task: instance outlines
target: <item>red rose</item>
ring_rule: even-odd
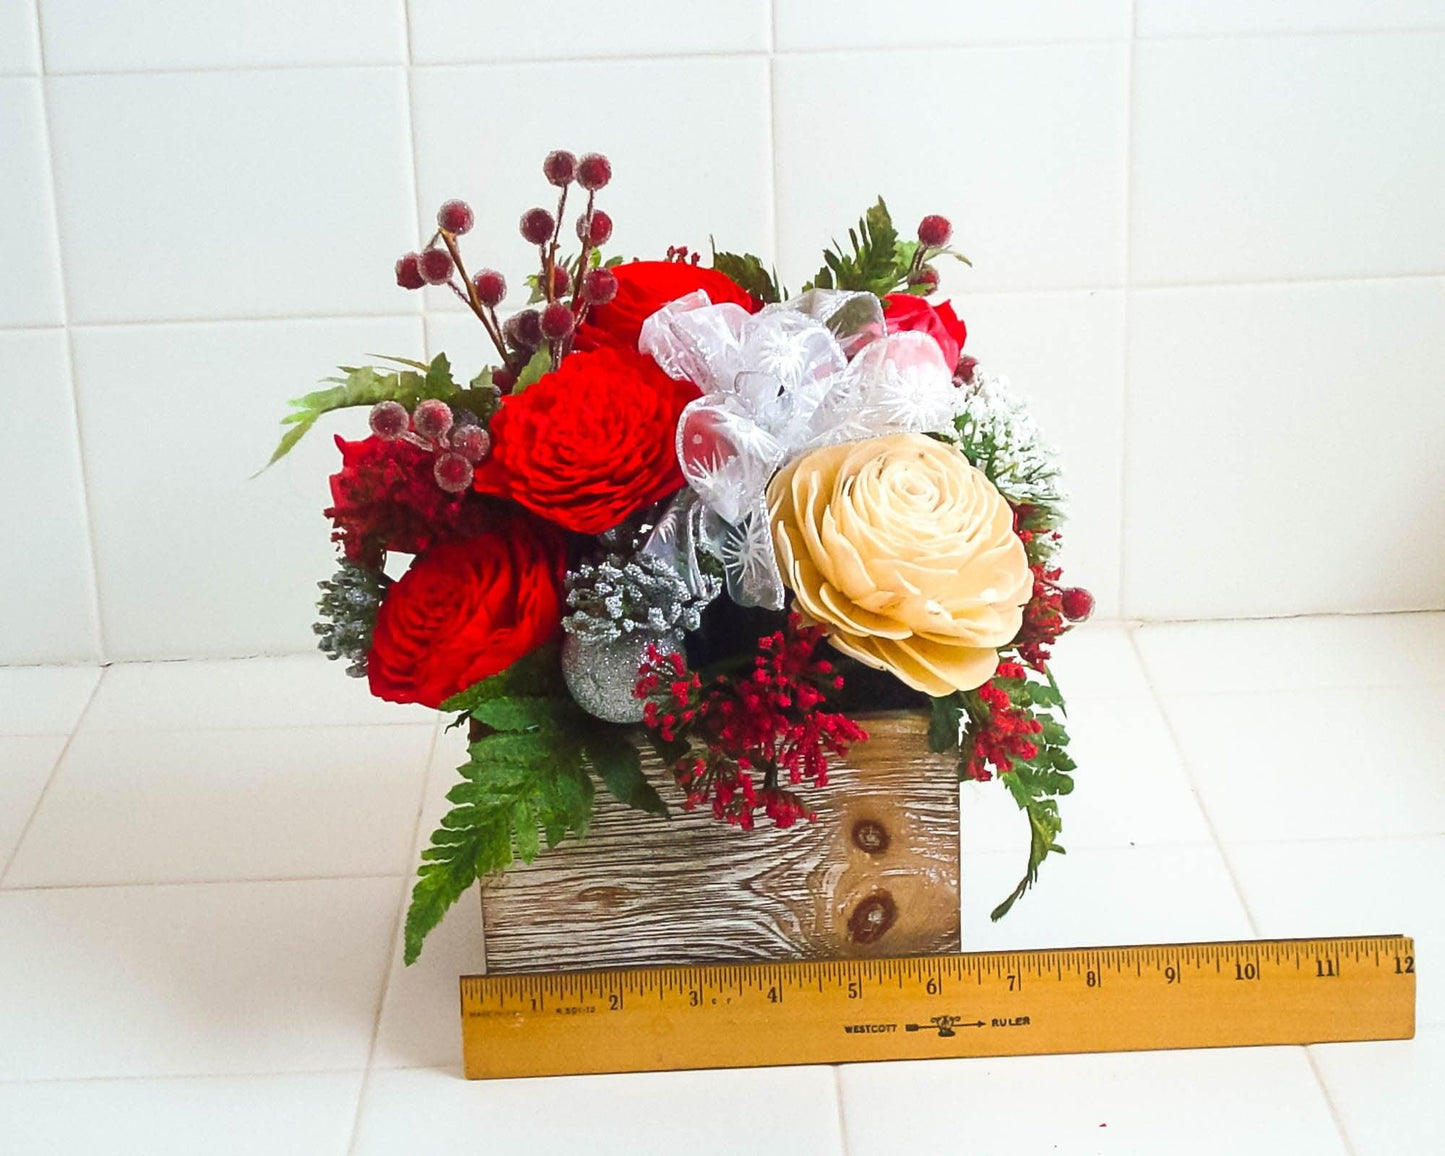
[[[439,545],[422,554],[386,594],[379,609],[367,666],[371,692],[378,697],[393,702],[418,702],[434,708],[453,695],[502,670],[549,639],[557,632],[563,607],[561,584],[565,563],[562,537],[555,529],[519,512],[494,514],[489,528],[471,540]]]
[[[618,286],[617,295],[607,304],[593,308],[577,331],[574,343],[576,349],[592,349],[619,345],[636,350],[643,322],[664,305],[699,289],[706,291],[713,304],[736,303],[753,313],[760,306],[746,291],[721,272],[680,262],[662,261],[637,261],[613,267]]]
[[[334,541],[341,542],[346,559],[379,566],[387,551],[416,554],[439,542],[470,537],[481,531],[486,519],[485,505],[470,494],[452,494],[442,491],[434,479],[434,455],[403,440],[386,441],[374,436],[350,443],[338,436],[335,441],[342,454],[342,469],[330,478],[333,506],[323,512],[335,525]]]
[[[699,395],[693,384],[670,379],[650,357],[618,346],[568,355],[559,367],[519,394],[507,396],[491,422],[493,450],[476,471],[475,486],[479,492],[509,498],[556,524],[579,533],[597,534],[615,527],[629,515],[669,495],[684,485],[674,446],[678,418],[685,405]]]
[[[884,298],[886,323],[889,332],[917,331],[925,333],[934,339],[940,347],[950,370],[956,367],[967,335],[965,322],[956,316],[950,301],[936,308],[921,297],[909,294],[891,294]]]

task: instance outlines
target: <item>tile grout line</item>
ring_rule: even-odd
[[[380,1029],[397,964],[398,948],[406,914],[408,892],[404,882],[411,876],[405,876],[389,939],[387,961],[377,1001],[372,1033],[366,1063],[358,1090],[356,1110],[354,1115],[348,1153],[354,1154],[359,1139],[362,1114],[374,1065]],[[422,825],[430,783],[430,775],[442,730],[442,719],[439,713],[434,725],[422,772],[415,819],[409,844],[409,853],[415,848]]]
[[[1198,777],[1176,729],[1162,692],[1156,687],[1152,673],[1136,640],[1136,628],[1130,628],[1128,634],[1131,648],[1142,671],[1175,753],[1180,761],[1216,849],[1220,856],[1236,895],[1246,916],[1253,936],[1258,939],[1260,933],[1257,918],[1243,890],[1230,854],[1222,839],[1198,786]],[[1340,1140],[1349,1156],[1355,1156],[1355,1151],[1332,1095],[1308,1046],[1300,1045]]]
[[[93,508],[93,489],[85,449],[85,439],[80,414],[80,402],[74,340],[72,292],[58,193],[47,54],[40,0],[32,0],[40,68],[38,82],[42,116],[41,126],[49,199],[54,224],[56,249],[55,258],[61,291],[61,324],[64,334],[65,368],[69,386],[69,397],[81,492],[83,533],[87,549],[90,615],[96,656],[102,663],[106,658],[106,636],[103,605],[100,590],[97,538]]]
[[[112,890],[125,889],[290,884],[319,883],[349,881],[402,880],[407,877],[405,872],[382,872],[326,875],[234,877],[212,877],[189,879],[150,879],[134,881],[45,884],[9,887],[0,884],[0,897],[14,895],[27,895],[88,890]]]
[[[839,1129],[840,1147],[841,1156],[849,1156],[848,1134],[846,1125],[847,1115],[841,1078],[841,1064],[831,1064],[837,1121]]]
[[[309,1069],[278,1069],[274,1067],[260,1071],[240,1071],[174,1072],[96,1075],[66,1075],[12,1078],[0,1076],[0,1088],[109,1082],[148,1082],[210,1080],[258,1080],[280,1078],[298,1078],[364,1074],[364,1069],[357,1067],[344,1067]]]
[[[407,66],[424,69],[487,68],[674,61],[686,62],[698,59],[739,59],[772,55],[791,57],[828,56],[876,56],[890,54],[943,54],[979,51],[1078,48],[1124,43],[1134,38],[1149,44],[1232,43],[1250,41],[1407,37],[1445,34],[1445,23],[1392,27],[1293,29],[1139,35],[1020,37],[946,43],[936,42],[778,49],[740,49],[725,51],[616,52],[591,55],[476,57],[429,61],[370,59],[289,63],[212,64],[155,67],[89,68],[68,69],[49,74],[65,78],[139,77],[248,72],[265,73],[377,69]]]
[[[61,748],[53,760],[49,773],[17,837],[10,853],[0,865],[0,894],[14,893],[3,889],[4,881],[8,876],[31,829],[57,774],[82,726],[85,717],[91,707],[107,672],[102,668],[83,707],[77,715]]]
[[[1164,694],[1156,686],[1148,665],[1135,639],[1136,628],[1129,628],[1128,633],[1129,643],[1149,689],[1151,699],[1162,720],[1171,745],[1182,766],[1207,828],[1211,841],[1223,860],[1233,888],[1249,923],[1252,934],[1257,938],[1260,934],[1254,914],[1248,903],[1209,809],[1200,790],[1192,759],[1187,754],[1166,704]]]
[[[80,330],[200,325],[289,324],[296,322],[312,322],[408,320],[422,316],[419,308],[409,312],[388,311],[339,313],[333,312],[294,312],[282,314],[249,314],[190,316],[157,316],[110,320],[73,321],[49,326],[0,325],[0,332],[68,328]]]
[[[1129,507],[1130,417],[1133,399],[1130,368],[1132,272],[1133,192],[1137,48],[1137,0],[1130,0],[1129,13],[1130,37],[1126,50],[1124,129],[1122,218],[1123,232],[1120,351],[1120,450],[1117,475],[1118,499],[1116,528],[1118,536],[1117,571],[1114,594],[1115,604],[1124,616],[1128,553],[1126,533]]]
[[[1123,280],[1061,285],[1000,286],[979,289],[972,295],[1005,297],[1121,293],[1141,294],[1265,290],[1313,286],[1370,286],[1445,280],[1445,267],[1439,270],[1268,277],[1250,280],[1216,280],[1130,283],[1126,285]],[[437,317],[466,316],[463,308],[443,301],[434,306],[410,311],[296,312],[281,314],[222,314],[199,316],[150,316],[120,319],[26,324],[0,323],[0,333],[46,332],[61,329],[84,330],[200,325],[280,324],[311,321],[326,322],[348,321],[409,320],[425,316]],[[1399,613],[1411,611],[1358,611],[1358,613]]]
[[[771,262],[773,270],[777,269],[780,257],[778,165],[777,60],[777,21],[776,0],[769,0],[769,52],[767,58],[768,82],[768,145],[770,204]]]
[[[360,1137],[360,1130],[375,1059],[381,1024],[396,964],[398,936],[402,933],[407,907],[408,891],[404,877],[387,943],[387,956],[377,997],[365,1068],[359,1086],[347,1151],[354,1156]],[[401,0],[406,66],[404,76],[407,106],[408,148],[412,177],[413,227],[418,227],[420,220],[420,183],[417,162],[416,121],[413,75],[413,46],[411,0]],[[431,769],[441,731],[441,715],[437,714],[423,764],[417,799],[417,811],[408,845],[408,857],[414,852],[426,804]],[[431,331],[424,313],[421,320],[423,348],[430,349]]]

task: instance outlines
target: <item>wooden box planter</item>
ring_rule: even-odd
[[[818,818],[783,831],[766,824],[746,833],[717,821],[707,811],[675,812],[668,821],[637,812],[600,793],[587,839],[563,844],[529,865],[516,867],[481,891],[488,973],[701,963],[729,963],[780,959],[896,956],[960,950],[958,791],[954,758],[928,752],[925,715],[893,712],[861,718],[871,737],[831,770],[829,788],[808,794]],[[655,762],[645,768],[655,778],[665,773]]]

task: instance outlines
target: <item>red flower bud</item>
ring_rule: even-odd
[[[555,222],[551,213],[546,209],[538,207],[529,210],[523,214],[520,220],[520,231],[522,236],[531,243],[540,245],[549,240],[554,232]]]
[[[419,267],[419,256],[415,253],[407,253],[397,260],[395,267],[396,282],[400,287],[410,290],[420,289],[425,283]]]
[[[549,340],[562,340],[571,334],[574,323],[574,315],[568,306],[560,302],[554,302],[545,307],[541,315],[540,326],[542,335]]]
[[[604,187],[609,183],[612,175],[611,163],[606,156],[598,153],[590,153],[583,156],[578,164],[577,181],[584,188],[590,191],[595,191]]]
[[[548,154],[544,161],[543,171],[548,182],[557,187],[565,187],[575,178],[577,167],[577,160],[573,153],[563,150],[554,150]]]
[[[457,235],[465,234],[471,229],[474,221],[473,211],[463,200],[453,199],[444,203],[439,210],[437,216],[438,225],[442,230]]]
[[[505,277],[500,271],[485,269],[478,272],[472,280],[478,297],[484,306],[496,307],[505,297],[507,288]]]
[[[933,214],[924,217],[920,223],[918,230],[919,241],[926,246],[932,248],[940,248],[947,245],[952,235],[952,225],[948,219],[940,215]]]
[[[431,248],[421,253],[418,258],[418,265],[421,277],[427,284],[445,284],[450,278],[454,268],[451,256],[445,249]]]

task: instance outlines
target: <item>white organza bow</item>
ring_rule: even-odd
[[[677,454],[688,485],[665,510],[645,549],[669,559],[698,593],[707,586],[697,553],[704,550],[722,562],[730,597],[742,605],[781,609],[785,592],[773,550],[766,505],[766,485],[775,471],[796,455],[813,447],[901,432],[923,432],[943,428],[956,411],[956,392],[943,353],[929,336],[915,332],[887,333],[880,302],[874,294],[815,290],[752,315],[736,304],[713,305],[701,290],[673,302],[646,319],[638,345],[674,379],[692,381],[703,393],[682,412],[676,435]]]

